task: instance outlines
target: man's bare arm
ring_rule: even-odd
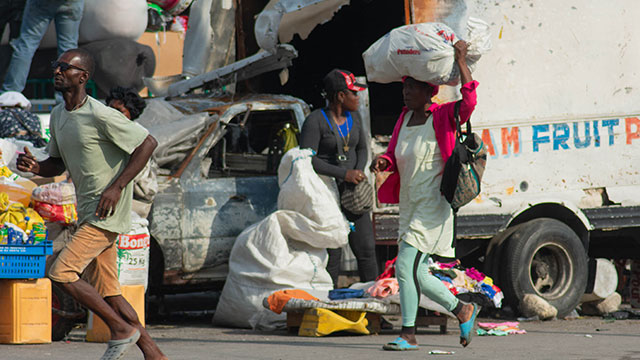
[[[100,201],[96,210],[96,216],[103,218],[112,215],[119,200],[122,191],[138,174],[145,166],[157,146],[157,141],[149,134],[142,143],[132,153],[128,163],[122,172],[104,192],[101,197]]]
[[[66,169],[65,165],[61,158],[50,157],[43,161],[38,162],[33,154],[29,151],[28,147],[24,147],[24,153],[19,155],[17,159],[17,169],[24,172],[30,172],[43,177],[50,177],[62,174]]]

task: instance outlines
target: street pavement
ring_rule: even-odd
[[[463,349],[458,343],[459,332],[455,321],[450,320],[447,334],[439,334],[437,327],[419,328],[418,335],[420,346],[419,351],[401,352],[388,352],[381,349],[383,343],[393,340],[399,332],[399,327],[395,326],[394,330],[385,330],[379,335],[362,336],[358,335],[339,335],[315,338],[301,337],[284,331],[268,332],[257,332],[252,330],[219,328],[209,325],[210,314],[205,316],[173,318],[148,326],[150,333],[170,359],[368,359],[426,359],[430,358],[487,360],[502,359],[640,359],[640,320],[606,320],[599,317],[593,317],[565,320],[522,322],[519,326],[528,333],[520,335],[474,337],[469,347]],[[84,342],[85,327],[75,328],[66,341],[37,345],[0,345],[0,359],[15,360],[46,359],[50,360],[89,359],[98,359],[107,345]],[[141,352],[133,348],[124,359],[143,359]],[[453,355],[429,355],[430,350],[454,351]],[[398,325],[399,318],[391,318],[392,323]],[[486,322],[499,321],[494,319],[480,319]]]

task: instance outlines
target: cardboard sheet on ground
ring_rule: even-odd
[[[339,209],[337,188],[333,179],[318,176],[311,165],[312,151],[307,149],[301,150],[297,147],[285,153],[278,170],[280,192],[278,198],[278,210],[242,232],[237,238],[230,255],[228,276],[213,319],[214,323],[219,325],[267,330],[285,327],[286,314],[276,314],[264,308],[262,304],[263,299],[277,290],[293,288],[302,289],[318,297],[326,297],[326,292],[333,288],[331,279],[325,268],[327,260],[326,248],[340,247],[348,242],[349,225]]]

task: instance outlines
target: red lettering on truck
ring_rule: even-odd
[[[637,117],[633,117],[631,118],[626,118],[625,121],[626,143],[627,144],[631,144],[634,139],[639,139],[640,137],[640,121]]]

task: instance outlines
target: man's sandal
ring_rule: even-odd
[[[418,345],[413,345],[407,342],[407,340],[401,337],[399,337],[393,341],[383,345],[383,349],[385,350],[392,351],[400,351],[417,350],[419,349]]]
[[[471,317],[468,321],[464,323],[460,323],[459,327],[460,329],[460,344],[464,347],[468,346],[471,342],[472,334],[475,323],[476,318],[480,310],[480,306],[474,303],[472,303],[473,308],[473,312]]]
[[[128,338],[117,340],[110,340],[108,343],[108,347],[106,351],[101,358],[101,360],[118,360],[122,358],[130,347],[136,343],[140,337],[140,331],[136,330],[134,334]]]

